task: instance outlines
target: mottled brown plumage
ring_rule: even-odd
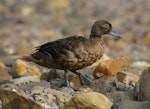
[[[70,71],[75,73],[78,74],[80,74],[76,71],[92,64],[96,61],[101,58],[104,52],[104,43],[102,37],[103,34],[110,34],[117,37],[121,37],[120,35],[112,31],[112,27],[110,23],[108,21],[102,20],[97,20],[93,25],[91,29],[91,33],[89,38],[84,37],[80,36],[73,36],[61,39],[51,42],[49,42],[38,47],[36,49],[35,53],[31,54],[31,55],[24,58],[25,60],[30,61],[31,61],[45,67],[51,68],[64,70],[66,72]]]

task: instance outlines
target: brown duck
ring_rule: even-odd
[[[102,38],[102,35],[107,34],[109,34],[118,38],[119,38],[123,37],[119,34],[113,31],[112,30],[112,26],[108,21],[104,20],[97,20],[99,21],[95,21],[91,29],[91,33],[89,38],[88,38],[81,36],[73,36],[65,38],[50,42],[47,43],[37,47],[35,53],[34,53],[29,56],[24,57],[25,60],[27,61],[31,61],[42,66],[55,69],[60,69],[65,71],[65,81],[67,86],[69,85],[67,75],[68,72],[70,71],[76,74],[80,77],[81,82],[84,84],[88,84],[92,83],[92,78],[88,75],[80,73],[78,70],[83,68],[92,64],[96,61],[101,58],[104,52],[104,46],[105,46],[104,42]]]

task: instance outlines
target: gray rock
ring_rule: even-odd
[[[96,81],[95,82],[93,89],[94,91],[99,92],[105,94],[111,92],[113,89],[113,82],[112,81],[104,80],[100,80],[100,79]]]
[[[144,70],[140,78],[139,87],[139,100],[142,101],[150,101],[150,86],[149,88],[150,84],[150,67],[148,67],[148,68]]]
[[[117,92],[112,92],[107,94],[106,96],[114,103],[126,100],[135,100],[134,95],[134,93],[127,92],[123,91],[115,91]]]
[[[145,102],[133,101],[125,100],[127,101],[123,101],[113,104],[113,105],[111,109],[150,109],[150,102],[146,101]]]

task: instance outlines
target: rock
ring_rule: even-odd
[[[30,15],[35,11],[33,7],[31,6],[23,6],[22,8],[21,6],[20,13],[21,15],[26,16]]]
[[[5,64],[0,60],[0,68],[6,68]]]
[[[129,84],[132,82],[137,83],[139,79],[139,76],[136,75],[128,72],[118,72],[116,76],[118,81],[124,83],[126,87],[129,87]]]
[[[150,67],[149,67],[145,69],[142,74],[139,81],[139,100],[142,101],[150,101]]]
[[[26,77],[22,77],[15,79],[13,79],[14,84],[18,85],[19,86],[32,82],[40,82],[40,78],[37,76],[28,76]]]
[[[21,76],[28,75],[32,75],[41,76],[41,72],[40,71],[36,66],[32,66],[28,64],[26,64],[28,63],[22,60],[18,59],[14,62],[16,63],[13,65],[13,69],[17,74],[17,75]]]
[[[114,83],[117,90],[119,90],[124,91],[126,87],[124,86],[126,85],[120,82],[116,82]]]
[[[6,79],[4,80],[11,80],[12,78],[12,76],[8,73],[8,69],[6,68],[0,68],[0,81],[2,78],[2,80]]]
[[[29,99],[28,99],[20,94],[12,91],[0,89],[0,98],[2,102],[2,107],[5,109],[46,109],[33,101]]]
[[[3,84],[0,84],[0,89],[11,90],[17,90],[19,88],[17,86],[9,81],[4,81]]]
[[[109,99],[114,103],[115,103],[126,100],[135,100],[134,95],[134,93],[127,92],[123,91],[117,91],[113,92],[106,94]]]
[[[147,101],[143,102],[136,101],[124,100],[126,101],[122,101],[114,104],[111,109],[150,109],[150,102]]]
[[[64,107],[66,109],[110,109],[112,105],[112,103],[107,97],[100,93],[94,92],[77,92],[72,98],[70,101],[68,101]]]
[[[51,83],[51,87],[55,89],[58,89],[65,85],[65,81],[59,78],[55,78],[57,79],[53,79],[49,82]]]
[[[99,80],[96,80],[93,87],[93,91],[95,91],[101,93],[106,94],[112,91],[113,89],[113,82],[112,81],[97,79]]]
[[[130,71],[130,61],[128,57],[124,56],[125,57],[121,57],[113,60],[108,60],[104,61],[98,65],[93,73],[93,76],[96,78],[99,72],[100,73],[101,73],[105,75],[114,75],[120,71]]]
[[[32,93],[42,93],[44,89],[44,87],[39,86],[35,86],[31,89]]]
[[[32,82],[28,84],[23,85],[19,87],[19,90],[27,90],[25,91],[31,92],[33,90],[38,88],[38,87],[49,88],[50,88],[50,83],[45,81],[42,81],[38,82]],[[36,87],[37,85],[37,88]]]
[[[47,73],[42,73],[41,77],[39,77],[43,80],[50,81],[53,79],[59,78],[59,76],[56,70],[57,69],[52,69]]]

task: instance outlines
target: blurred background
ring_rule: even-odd
[[[70,36],[75,35],[83,35],[88,37],[90,33],[90,29],[94,21],[101,19],[105,19],[112,23],[113,29],[124,36],[124,38],[117,40],[112,37],[108,35],[103,37],[105,41],[106,45],[105,53],[111,58],[116,58],[122,56],[128,56],[132,62],[137,62],[137,61],[146,63],[150,63],[150,30],[149,32],[150,26],[150,4],[149,0],[88,0],[29,0],[0,0],[0,60],[2,60],[6,63],[15,58],[21,56],[27,55],[33,52],[34,47],[50,41],[56,40],[56,39]]]

